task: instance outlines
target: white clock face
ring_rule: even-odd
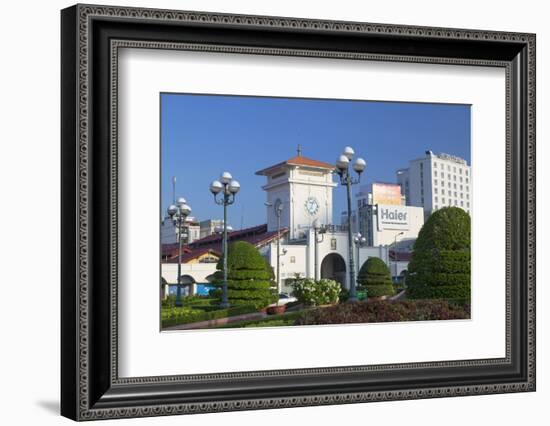
[[[308,198],[305,203],[305,207],[307,212],[311,215],[315,215],[318,212],[319,208],[319,204],[316,198],[312,197],[308,197]]]

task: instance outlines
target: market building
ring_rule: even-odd
[[[276,279],[279,292],[291,292],[291,282],[298,277],[334,279],[349,289],[349,260],[347,226],[333,224],[333,191],[338,185],[333,179],[334,165],[303,156],[299,148],[297,155],[279,163],[259,170],[256,174],[265,177],[265,184],[261,187],[265,191],[266,223],[255,227],[228,232],[229,243],[242,240],[252,243],[268,261],[275,270],[279,269]],[[422,208],[402,205],[402,197],[399,185],[392,185],[398,189],[371,185],[371,201],[389,203],[391,198],[382,197],[385,190],[399,197],[399,204],[358,204],[359,218],[366,212],[370,212],[366,221],[370,239],[367,245],[353,250],[356,270],[370,257],[379,257],[388,264],[393,275],[398,276],[407,267],[410,254],[406,248],[412,246],[402,242],[416,237],[423,222]],[[216,233],[191,242],[185,246],[185,252],[182,256],[182,277],[186,283],[190,283],[191,292],[199,291],[216,269],[216,263],[221,255],[222,235]],[[177,247],[173,244],[163,246],[162,276],[166,286],[177,283]]]

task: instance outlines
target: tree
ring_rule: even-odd
[[[271,289],[274,277],[273,269],[252,244],[242,241],[238,241],[229,245],[227,262],[228,270],[228,298],[231,306],[248,305],[253,306],[259,310],[276,301],[278,297]],[[215,273],[213,283],[218,287],[213,294],[219,297],[221,294],[221,288],[219,288],[223,283],[223,259],[220,259],[217,265],[217,272]]]
[[[435,298],[454,299],[458,301],[470,301],[470,216],[462,209],[455,207],[446,207],[432,213],[420,231],[414,246],[412,258],[409,264],[406,282],[407,288],[407,296],[414,299]]]
[[[360,269],[357,279],[357,282],[367,290],[367,297],[374,297],[394,295],[395,291],[391,280],[390,271],[386,264],[379,257],[370,257],[365,261]]]

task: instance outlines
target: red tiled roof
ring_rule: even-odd
[[[181,258],[181,263],[186,263],[208,253],[221,258],[221,253],[215,250],[204,248],[206,249],[199,249],[193,250],[187,249],[187,251],[184,251]],[[164,262],[169,263],[178,263],[178,255],[177,250],[174,255]]]
[[[277,238],[277,231],[267,231],[267,223],[254,227],[228,232],[228,242],[245,241],[257,247],[262,246]],[[209,251],[215,254],[222,252],[222,244],[223,234],[214,234],[192,242],[183,248],[182,262],[184,263],[193,259]],[[163,256],[169,258],[168,262],[175,261],[177,261],[178,249],[177,244],[163,245],[162,250]],[[280,231],[281,236],[285,235],[289,230],[283,227]]]
[[[335,168],[335,166],[331,164],[312,159],[298,155],[287,160],[274,165],[256,172],[256,175],[264,175],[268,172],[281,166],[286,165],[294,165],[311,167],[327,169],[331,170]]]
[[[173,243],[169,244],[163,244],[161,247],[162,256],[165,257],[171,257],[176,256],[178,255],[179,245],[176,243]],[[182,246],[182,251],[183,253],[187,253],[192,252],[190,248],[186,246]]]

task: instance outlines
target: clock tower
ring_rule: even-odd
[[[267,203],[267,217],[268,231],[277,231],[277,215],[279,212],[281,228],[289,228],[289,239],[300,239],[304,237],[316,218],[319,224],[332,224],[332,190],[336,185],[332,178],[333,165],[302,156],[301,149],[298,146],[297,155],[287,160],[256,172],[257,175],[266,176],[266,184],[261,188],[266,191]]]

